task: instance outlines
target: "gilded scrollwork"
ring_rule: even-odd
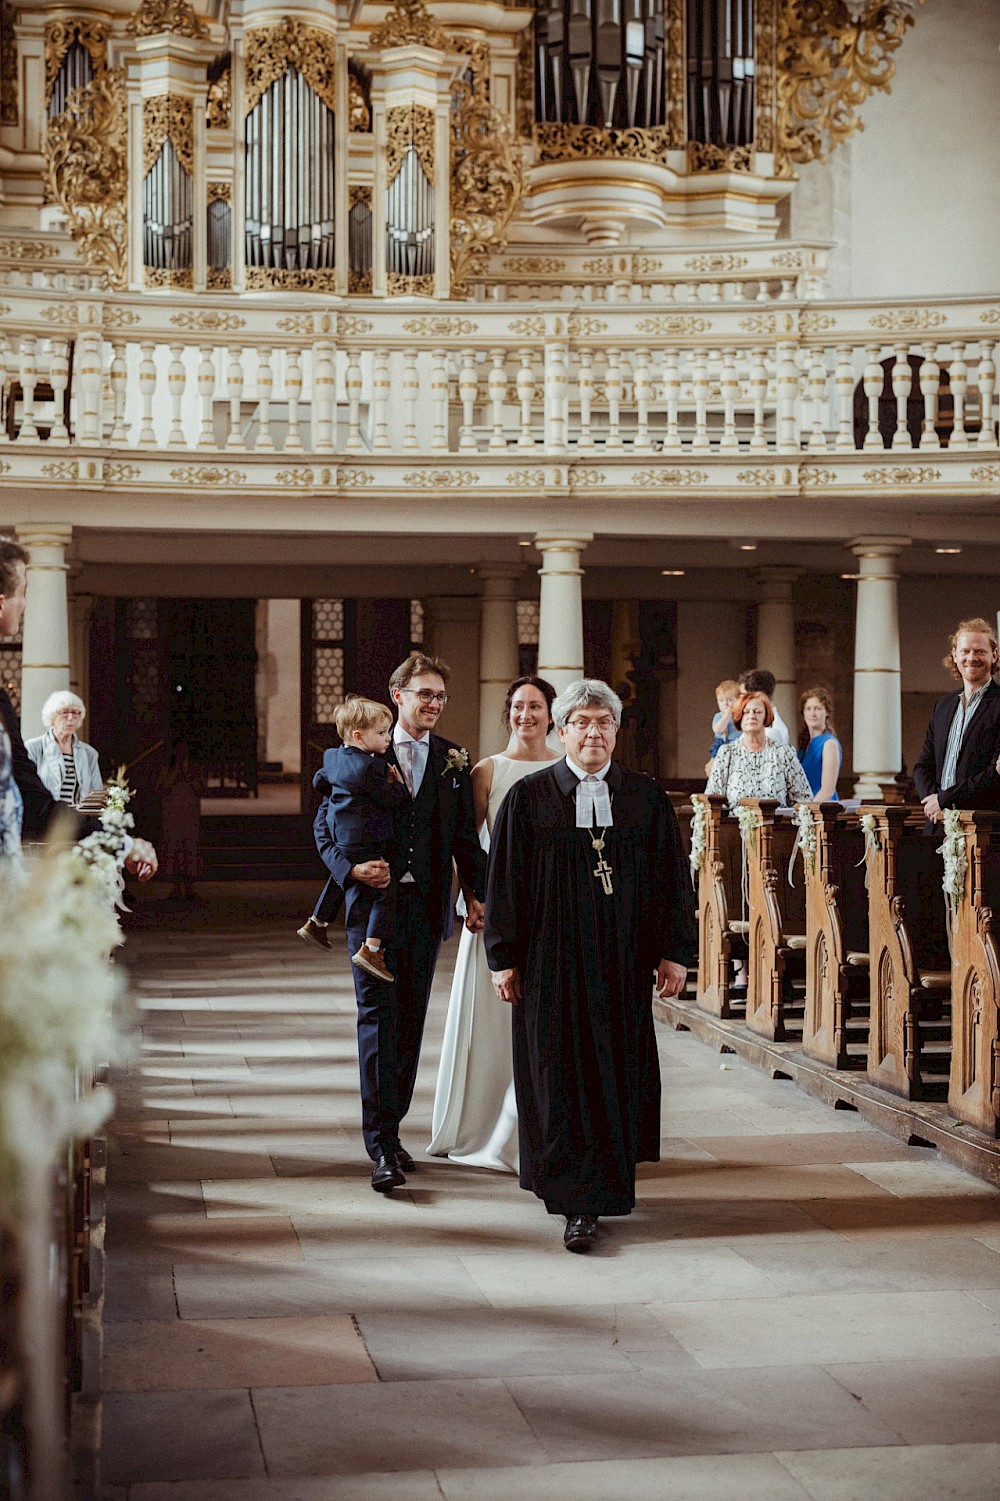
[[[144,270],[144,285],[150,289],[190,290],[193,286],[193,273],[191,267],[181,268],[161,268],[146,266]]]
[[[348,98],[349,132],[366,133],[371,130],[371,114],[370,103],[363,83],[354,71],[350,71],[348,77]]]
[[[232,278],[231,267],[209,267],[207,271],[207,290],[229,291],[232,286]]]
[[[411,146],[415,149],[423,172],[432,185],[435,180],[435,118],[433,109],[422,105],[413,104],[391,107],[386,114],[387,145],[386,150],[387,185],[391,185],[400,171],[406,155]]]
[[[197,15],[188,0],[143,0],[141,5],[126,27],[127,33],[132,36],[154,35],[166,32],[200,40],[210,35],[207,23]]]
[[[387,273],[387,291],[390,296],[412,295],[427,296],[432,296],[435,288],[435,278],[433,274],[415,275],[408,275],[400,273]]]
[[[282,268],[248,267],[246,273],[246,290],[298,290],[328,292],[336,292],[336,274],[333,268],[290,270]]]
[[[352,184],[349,188],[349,209],[359,203],[371,206],[372,202],[372,187],[368,184]]]
[[[291,67],[295,68],[329,109],[336,111],[336,85],[335,40],[333,33],[286,17],[281,23],[270,27],[254,27],[247,31],[245,47],[245,112],[249,114],[272,84]]]
[[[210,69],[207,96],[206,121],[209,129],[228,129],[231,124],[232,98],[232,72],[230,58],[226,56]]]
[[[127,271],[127,114],[124,73],[120,70],[107,70],[94,77],[86,87],[71,92],[64,111],[50,121],[45,141],[43,175],[47,200],[63,208],[72,238],[80,245],[88,265],[103,268],[113,286],[123,285]]]
[[[684,149],[686,137],[685,105],[686,91],[686,53],[684,35],[684,0],[666,0],[664,19],[667,85],[667,145],[673,149]]]
[[[793,164],[824,159],[826,154],[863,126],[856,112],[874,90],[889,91],[895,70],[894,52],[901,46],[906,29],[913,24],[913,0],[868,0],[865,5],[849,7],[844,0],[787,0],[777,10],[776,70],[777,74],[776,145],[779,175],[793,176]]]
[[[233,190],[231,182],[224,182],[214,181],[208,183],[206,189],[207,203],[218,201],[232,203]]]
[[[77,41],[87,51],[95,75],[102,72],[106,65],[108,27],[106,23],[95,18],[81,17],[73,19],[59,19],[49,22],[45,29],[45,100],[47,105],[64,58],[72,45]]]
[[[193,101],[187,97],[167,94],[145,99],[143,103],[143,174],[147,174],[157,159],[167,139],[171,141],[181,166],[189,175],[193,174],[193,142],[194,120]]]
[[[662,163],[672,145],[670,127],[611,129],[597,126],[547,122],[537,122],[533,128],[537,164],[575,160],[614,158]]]
[[[774,149],[776,82],[776,26],[775,13],[778,0],[758,0],[755,24],[755,142],[757,150],[763,153],[772,153]]]
[[[446,34],[430,14],[422,0],[395,0],[394,5],[382,22],[372,30],[369,40],[372,50],[386,50],[407,45],[419,45],[443,51],[448,50],[448,39]]]
[[[17,41],[14,29],[14,7],[5,0],[0,5],[0,125],[17,126],[19,119]]]
[[[692,174],[723,171],[751,173],[755,170],[755,155],[753,146],[747,145],[724,147],[709,143],[691,141],[687,142],[687,156],[688,172]]]
[[[452,85],[450,216],[450,242],[452,293],[460,293],[471,273],[481,268],[491,254],[501,253],[507,242],[507,228],[524,191],[524,169],[521,145],[507,118],[488,100],[488,59],[476,82],[459,81]]]

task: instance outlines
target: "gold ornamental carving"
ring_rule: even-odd
[[[337,470],[336,476],[338,487],[345,488],[356,488],[366,486],[374,482],[375,476],[372,471],[350,468],[342,468]]]
[[[196,39],[206,38],[209,34],[208,24],[197,15],[188,0],[142,0],[139,10],[131,19],[126,28],[127,34],[135,37],[170,33]]]
[[[170,321],[173,326],[183,330],[197,332],[214,332],[218,333],[235,332],[244,327],[247,320],[235,313],[211,309],[202,310],[185,310],[172,315]]]
[[[936,310],[922,309],[897,308],[869,317],[869,325],[874,328],[891,332],[902,331],[924,331],[940,327],[946,320],[946,315]]]
[[[337,319],[337,338],[350,337],[357,337],[371,332],[374,326],[371,321],[358,315],[341,313]]]
[[[276,482],[289,487],[308,488],[312,486],[315,478],[313,470],[308,468],[294,468],[276,472],[275,477]]]
[[[827,468],[810,465],[802,465],[799,470],[799,481],[802,487],[813,487],[834,484],[837,480],[837,471]]]
[[[845,0],[784,0],[777,5],[777,55],[776,148],[779,174],[793,176],[793,164],[820,159],[864,125],[856,113],[874,90],[889,91],[895,70],[893,54],[902,43],[906,29],[913,24],[912,0],[867,0],[866,4],[849,7]]]
[[[206,198],[208,203],[219,201],[232,203],[232,182],[209,182],[206,187]]]
[[[974,465],[970,470],[970,476],[973,480],[994,483],[1000,482],[1000,464]]]
[[[835,327],[837,323],[836,317],[830,314],[805,309],[800,315],[800,332],[809,335],[826,332]]]
[[[538,256],[517,256],[504,260],[503,271],[515,276],[537,276],[558,275],[566,270],[566,262],[562,258]]]
[[[334,268],[323,268],[296,270],[281,268],[247,267],[245,275],[246,290],[300,290],[326,292],[336,292],[336,274]]]
[[[423,296],[432,296],[435,289],[435,278],[433,273],[421,275],[410,275],[399,273],[387,273],[387,293],[391,296],[402,296],[406,295]]]
[[[639,332],[666,335],[686,335],[706,332],[711,326],[710,320],[695,315],[681,314],[656,314],[639,320],[636,326]]]
[[[507,332],[527,337],[544,337],[546,329],[545,316],[527,316],[513,319],[507,325]]]
[[[256,27],[247,31],[245,46],[245,113],[249,114],[274,82],[292,66],[298,71],[328,109],[336,111],[336,68],[334,35],[319,28],[308,26],[287,17],[274,27]]]
[[[941,471],[930,466],[919,465],[896,468],[892,466],[878,467],[864,471],[863,479],[870,483],[887,485],[898,484],[917,484],[932,483],[941,479]]]
[[[71,92],[64,111],[50,121],[45,139],[43,176],[46,201],[58,204],[66,215],[71,236],[79,244],[88,265],[103,269],[114,287],[125,282],[127,262],[127,113],[124,71],[107,70],[94,77],[86,87]]]
[[[208,267],[207,272],[207,288],[211,291],[227,291],[232,289],[232,274],[230,266],[224,267]]]
[[[180,484],[197,485],[221,485],[234,486],[246,483],[247,476],[245,472],[236,468],[204,465],[189,465],[171,469],[170,478]]]
[[[348,73],[348,111],[350,132],[366,133],[371,130],[371,114],[370,105],[361,81],[352,71]]]
[[[348,275],[348,295],[370,295],[372,288],[372,273],[370,269],[363,271],[349,268]]]
[[[753,173],[755,169],[754,147],[747,145],[723,147],[709,143],[690,141],[687,144],[687,165],[689,174],[698,174],[725,171],[747,173]]]
[[[132,327],[136,324],[141,322],[141,316],[130,309],[119,305],[108,305],[103,309],[103,325],[105,329],[115,330],[128,327]]]
[[[18,61],[17,42],[14,30],[14,7],[5,0],[0,5],[0,126],[17,126],[19,122],[18,74]]]
[[[106,22],[85,17],[71,20],[60,19],[49,22],[45,29],[45,103],[50,100],[55,82],[64,58],[74,42],[79,42],[88,54],[94,74],[104,71],[106,63],[108,28]]]
[[[193,175],[193,142],[194,120],[193,101],[187,97],[168,94],[145,99],[143,103],[143,175],[147,175],[158,158],[167,138],[171,141],[180,164],[189,176]]]
[[[755,24],[755,148],[762,153],[772,153],[774,149],[776,87],[776,9],[781,0],[758,0]]]
[[[735,253],[708,253],[689,257],[684,263],[685,269],[698,273],[720,273],[744,270],[750,262],[746,256]]]
[[[478,331],[478,325],[469,319],[441,315],[418,317],[404,320],[403,325],[404,331],[416,335],[442,337],[447,338],[473,334]]]
[[[411,146],[415,149],[422,169],[431,185],[435,180],[435,153],[434,149],[435,121],[434,111],[426,106],[413,104],[389,108],[386,117],[387,143],[386,151],[387,173],[386,182],[391,186],[401,169],[405,157]]]
[[[352,184],[349,189],[349,208],[353,208],[360,203],[370,207],[372,203],[372,187],[368,184]]]
[[[208,129],[227,129],[231,126],[232,104],[232,73],[231,66],[227,61],[214,78],[210,77],[207,93],[206,121]]]
[[[501,253],[506,247],[508,226],[524,191],[524,170],[521,144],[506,117],[488,98],[488,62],[470,81],[456,80],[451,89],[450,245],[452,293],[460,295],[469,274],[482,269],[490,255]]]
[[[684,35],[684,0],[666,0],[664,19],[664,38],[666,58],[667,141],[669,148],[683,150],[686,138],[685,102],[686,96],[686,53]]]
[[[471,470],[416,470],[403,475],[403,484],[417,488],[448,488],[467,489],[479,483],[480,474]]]
[[[671,145],[669,126],[644,128],[636,127],[617,130],[597,126],[538,121],[534,126],[533,136],[536,149],[536,164],[607,158],[649,162],[662,164]]]
[[[42,261],[54,258],[57,254],[56,247],[43,241],[12,239],[8,240],[0,240],[0,261]]]
[[[666,485],[676,487],[688,485],[698,485],[706,483],[710,477],[709,473],[703,470],[695,469],[666,468],[638,471],[632,474],[629,483],[636,488],[653,489]]]
[[[763,487],[770,487],[776,483],[775,470],[764,468],[753,468],[739,471],[736,476],[739,483]]]
[[[427,10],[422,0],[396,0],[393,6],[383,21],[371,31],[369,42],[371,49],[382,51],[409,45],[420,45],[441,51],[448,51],[448,37]]]
[[[144,284],[147,289],[188,290],[193,289],[193,272],[191,267],[171,268],[161,268],[146,266],[144,270]]]

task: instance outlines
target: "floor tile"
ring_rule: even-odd
[[[323,1263],[293,1264],[242,1264],[237,1277],[225,1265],[174,1266],[174,1286],[182,1319],[220,1319],[244,1317],[249,1307],[256,1316],[278,1317],[399,1308],[403,1310],[421,1306],[436,1309],[442,1317],[447,1310],[482,1308],[488,1301],[457,1257],[430,1255],[410,1258],[380,1257],[348,1265]]]
[[[409,1470],[395,1473],[352,1474],[341,1476],[252,1479],[163,1484],[140,1484],[130,1488],[128,1501],[442,1501],[442,1492],[434,1472]],[[788,1494],[788,1501],[804,1496],[805,1492],[800,1489]],[[786,1501],[783,1494],[776,1497],[776,1501]]]
[[[243,1388],[258,1384],[289,1386],[373,1382],[379,1378],[350,1316],[303,1317],[299,1318],[249,1318],[214,1321],[134,1322],[109,1325],[105,1335],[101,1379],[103,1391],[172,1391]]]
[[[801,1295],[717,1305],[710,1302],[653,1306],[653,1310],[702,1366],[710,1369],[789,1363],[823,1363],[992,1356],[1000,1345],[1000,1313],[991,1314],[966,1293],[948,1291],[925,1293],[849,1293]]]
[[[864,1453],[845,1449],[814,1453],[780,1453],[776,1457],[804,1487],[813,1501],[871,1501],[876,1494],[879,1501],[997,1501],[997,1476],[1000,1471],[1000,1443],[972,1445],[925,1446]]]
[[[519,1469],[437,1471],[443,1501],[568,1501],[612,1501],[620,1496],[632,1501],[744,1501],[808,1501],[808,1494],[771,1455],[710,1456],[663,1459],[638,1459],[579,1463],[569,1462]]]
[[[1000,1346],[993,1358],[913,1361],[895,1360],[874,1363],[829,1365],[827,1369],[841,1385],[910,1444],[956,1444],[981,1441],[990,1436],[1000,1438],[1000,1420],[997,1409],[997,1394],[1000,1389]]]
[[[195,1392],[107,1393],[102,1400],[102,1479],[110,1484],[125,1484],[145,1480],[192,1480],[257,1476],[266,1473],[248,1391],[199,1391]]]
[[[1000,1255],[968,1236],[940,1236],[924,1241],[900,1243],[899,1239],[866,1237],[863,1241],[842,1239],[832,1245],[828,1239],[817,1240],[743,1243],[738,1248],[740,1255],[768,1276],[780,1291],[794,1293],[832,1293],[840,1291],[898,1291],[902,1285],[909,1291],[938,1291],[952,1289],[1000,1289]]]
[[[816,1131],[735,1139],[724,1136],[694,1138],[692,1144],[730,1167],[745,1164],[756,1164],[772,1166],[825,1163],[850,1166],[856,1163],[919,1160],[935,1156],[933,1150],[906,1146],[881,1132],[859,1131],[853,1135],[850,1145],[845,1144],[843,1132]]]
[[[115,1256],[124,1251],[130,1259],[168,1264],[239,1260],[266,1261],[293,1261],[302,1259],[302,1251],[291,1221],[286,1217],[276,1216],[255,1218],[238,1216],[208,1219],[204,1217],[164,1214],[131,1223],[118,1220],[108,1228],[107,1241],[109,1254]]]
[[[538,1463],[549,1458],[501,1381],[486,1380],[470,1382],[399,1382],[357,1387],[254,1389],[253,1397],[268,1474],[278,1476],[336,1473],[344,1476],[377,1468],[411,1470]]]

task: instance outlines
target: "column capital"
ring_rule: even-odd
[[[867,557],[880,558],[894,558],[907,547],[912,545],[912,538],[897,536],[859,536],[846,544],[855,555],[862,559]]]
[[[484,596],[500,599],[517,597],[517,585],[525,575],[525,565],[511,564],[482,564],[478,566],[478,575],[482,583]]]
[[[71,525],[63,523],[25,523],[16,527],[16,536],[27,547],[60,547],[65,549],[72,543],[73,529]]]
[[[787,601],[790,597],[792,585],[802,576],[802,569],[787,565],[765,565],[755,570],[753,577],[760,589],[764,591],[763,598],[777,601]]]
[[[534,547],[544,554],[551,552],[572,552],[578,554],[583,551],[589,542],[593,540],[593,534],[589,533],[573,536],[562,533],[555,534],[536,534],[533,540]]]

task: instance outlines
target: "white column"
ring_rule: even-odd
[[[900,537],[859,537],[849,546],[858,559],[854,685],[854,769],[857,777],[855,796],[881,799],[885,785],[892,785],[901,767],[901,691],[896,558],[911,539]]]
[[[66,549],[72,538],[72,527],[63,524],[33,525],[18,529],[18,539],[30,552],[30,561],[27,567],[27,599],[23,629],[21,707],[21,729],[25,739],[42,733],[41,709],[50,692],[69,689],[69,621]]]
[[[558,693],[583,675],[582,569],[579,565],[581,552],[592,538],[592,533],[582,536],[568,537],[537,535],[534,540],[535,547],[543,554],[543,565],[539,572],[541,582],[540,591],[538,674],[552,683]]]
[[[518,583],[524,571],[516,566],[482,565],[479,570],[482,587],[479,667],[479,757],[500,752],[507,743],[508,733],[501,722],[508,685],[519,675],[519,657],[517,615]]]
[[[789,729],[790,739],[793,745],[796,737],[798,713],[794,610],[792,587],[800,572],[792,567],[775,566],[760,569],[755,576],[760,591],[757,618],[757,639],[756,666],[773,672],[776,680],[774,699],[775,705]]]

